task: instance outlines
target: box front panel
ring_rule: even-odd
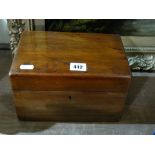
[[[14,94],[16,107],[19,118],[26,120],[41,120],[64,121],[82,121],[80,122],[87,121],[114,121],[118,119],[121,115],[123,110],[125,98],[125,94],[124,93],[102,92],[85,92],[63,91],[15,91]]]
[[[99,75],[97,75],[93,77],[86,77],[82,75],[80,76],[58,76],[52,77],[54,76],[40,75],[39,74],[35,76],[26,76],[28,75],[22,76],[12,76],[11,78],[12,88],[15,90],[27,90],[32,91],[30,90],[37,91],[99,91],[118,92],[127,92],[130,80],[130,78],[126,77],[127,78],[121,77],[123,78],[117,77],[106,77],[108,78],[99,77]]]

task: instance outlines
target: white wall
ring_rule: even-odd
[[[0,19],[0,44],[3,43],[9,43],[9,34],[7,24],[7,20],[5,19]]]

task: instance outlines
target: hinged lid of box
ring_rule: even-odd
[[[107,34],[85,33],[52,32],[38,32],[24,32],[22,35],[16,54],[15,54],[10,73],[13,89],[34,90],[71,90],[104,91],[125,91],[128,87],[128,82],[130,78],[130,70],[120,37],[117,35]]]

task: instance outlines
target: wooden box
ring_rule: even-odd
[[[23,32],[17,51],[14,57],[10,72],[10,76],[15,102],[18,117],[23,120],[40,120],[63,121],[82,121],[80,122],[89,121],[118,121],[122,114],[131,77],[127,59],[123,47],[121,39],[118,35],[106,34],[84,33],[53,32],[52,32]]]

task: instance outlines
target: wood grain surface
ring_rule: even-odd
[[[120,118],[120,114],[123,111],[125,98],[124,93],[118,93],[100,92],[94,93],[96,92],[83,92],[63,91],[16,91],[14,92],[15,96],[16,108],[17,109],[19,118],[23,119],[40,120],[47,120],[49,119],[53,121],[82,121],[95,121],[105,121],[109,116],[108,120],[112,120],[116,119],[116,115],[119,119]]]
[[[18,49],[13,61],[9,75],[10,77],[16,105],[17,112],[20,118],[31,120],[36,119],[34,120],[71,121],[93,121],[118,120],[122,113],[125,99],[129,86],[131,77],[127,59],[124,51],[120,37],[117,35],[113,35],[89,33],[77,33],[55,32],[24,32],[20,41]],[[85,72],[70,71],[69,66],[71,62],[86,63],[87,65],[87,71]],[[34,65],[34,70],[20,70],[20,64],[30,64]]]

